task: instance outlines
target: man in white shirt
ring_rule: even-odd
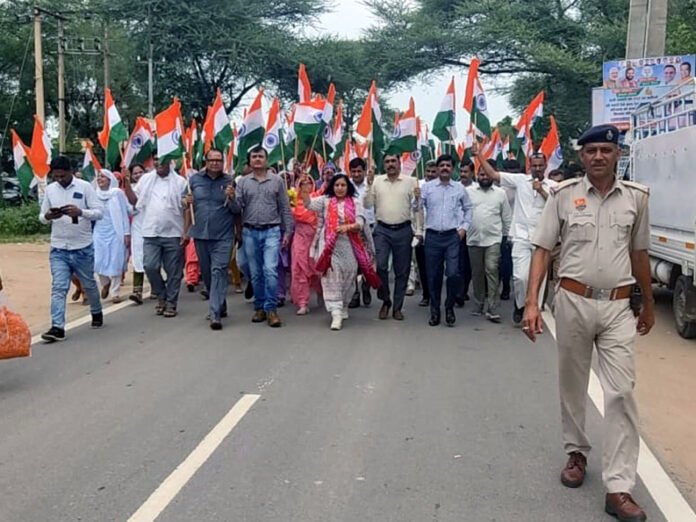
[[[127,181],[125,188],[126,195],[129,201],[138,211],[143,213],[142,224],[142,235],[144,239],[143,252],[143,263],[145,271],[152,287],[152,293],[157,296],[156,314],[166,317],[175,317],[177,313],[178,296],[183,275],[184,253],[183,247],[184,229],[183,204],[182,199],[187,187],[186,180],[171,168],[171,161],[160,162],[155,159],[155,170],[144,174],[133,189]],[[161,273],[162,267],[168,279],[163,280]],[[125,180],[130,177],[126,173]]]
[[[366,180],[366,162],[361,158],[354,158],[349,162],[349,167],[351,180],[356,190],[356,196],[362,204],[368,186]],[[359,275],[356,281],[356,288],[349,304],[349,308],[358,308],[360,304],[361,291],[364,306],[368,307],[371,303],[371,296],[369,284]],[[374,208],[364,208],[366,220],[372,230],[375,224],[375,217]],[[357,283],[362,278],[362,284]]]
[[[493,322],[500,322],[500,316],[497,310],[499,302],[498,294],[499,280],[499,266],[502,238],[508,234],[510,226],[512,214],[505,191],[493,185],[493,181],[485,172],[480,171],[477,185],[470,185],[467,189],[473,205],[473,216],[472,223],[469,229],[467,240],[471,265],[475,307],[471,314],[479,316],[485,312],[486,318]],[[488,161],[494,164],[493,159]]]
[[[531,174],[515,174],[496,171],[494,167],[480,157],[478,144],[474,142],[472,149],[474,155],[478,156],[483,170],[494,182],[498,182],[502,188],[511,188],[515,190],[515,200],[510,235],[513,242],[512,252],[513,266],[513,286],[515,302],[513,317],[513,323],[520,327],[523,316],[529,275],[530,263],[534,247],[531,242],[536,226],[552,187],[557,186],[555,182],[545,179],[546,159],[542,153],[534,153],[531,158]]]
[[[65,340],[65,306],[72,275],[76,275],[80,281],[89,301],[93,328],[99,328],[104,324],[99,292],[94,276],[94,250],[92,242],[92,222],[102,218],[103,208],[93,189],[89,183],[73,176],[69,160],[66,156],[58,156],[51,161],[51,173],[53,181],[47,186],[39,217],[42,223],[51,223],[51,238],[50,263],[52,279],[51,300],[51,328],[40,337],[48,343]]]

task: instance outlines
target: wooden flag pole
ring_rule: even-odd
[[[324,137],[322,135],[322,141],[323,157],[325,163],[327,161],[326,144]]]
[[[306,155],[305,162],[306,163],[308,162],[310,158],[317,141],[318,137],[318,132],[317,132],[314,137],[312,144]]]

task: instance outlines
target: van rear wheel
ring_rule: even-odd
[[[691,320],[692,315],[689,314],[688,306],[694,299],[693,293],[696,293],[696,289],[692,284],[690,278],[682,275],[677,278],[673,294],[673,309],[677,330],[680,336],[687,339],[696,338],[696,321]]]

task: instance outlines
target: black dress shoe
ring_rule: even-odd
[[[222,324],[220,320],[219,319],[215,319],[210,322],[210,328],[213,330],[221,330],[222,328]]]
[[[508,292],[503,292],[500,297],[501,300],[506,301],[510,300],[510,293]]]
[[[249,280],[245,289],[244,295],[245,299],[249,299],[253,298],[253,287],[251,282]]]
[[[430,302],[430,301],[429,297],[423,297],[419,303],[418,302],[418,306],[422,307],[426,307],[429,306]]]
[[[372,296],[371,298],[370,286],[367,284],[363,283],[362,288],[362,295],[363,303],[366,307],[371,305]]]
[[[455,301],[455,305],[459,308],[460,308],[464,307],[465,303],[465,299],[463,298],[456,298]]]
[[[454,326],[454,325],[456,321],[455,313],[453,308],[447,308],[445,312],[445,319],[446,325],[450,327]]]
[[[360,306],[360,294],[357,292],[355,292],[352,297],[351,300],[348,305],[348,308],[352,309],[357,308]]]
[[[440,315],[441,314],[431,314],[428,325],[433,326],[433,327],[439,325],[441,320]]]
[[[513,322],[514,326],[521,326],[522,321],[523,319],[525,307],[519,308],[515,305],[513,313]]]

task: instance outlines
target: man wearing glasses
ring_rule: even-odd
[[[239,207],[235,204],[235,184],[232,176],[223,172],[223,153],[217,149],[210,149],[206,155],[205,168],[189,178],[190,190],[185,197],[185,202],[190,211],[185,215],[188,234],[194,241],[204,283],[209,293],[209,314],[210,328],[214,330],[222,330],[221,318],[227,317],[227,306],[225,298],[228,285],[227,271],[235,238],[241,243],[241,227],[236,225],[240,215]]]

